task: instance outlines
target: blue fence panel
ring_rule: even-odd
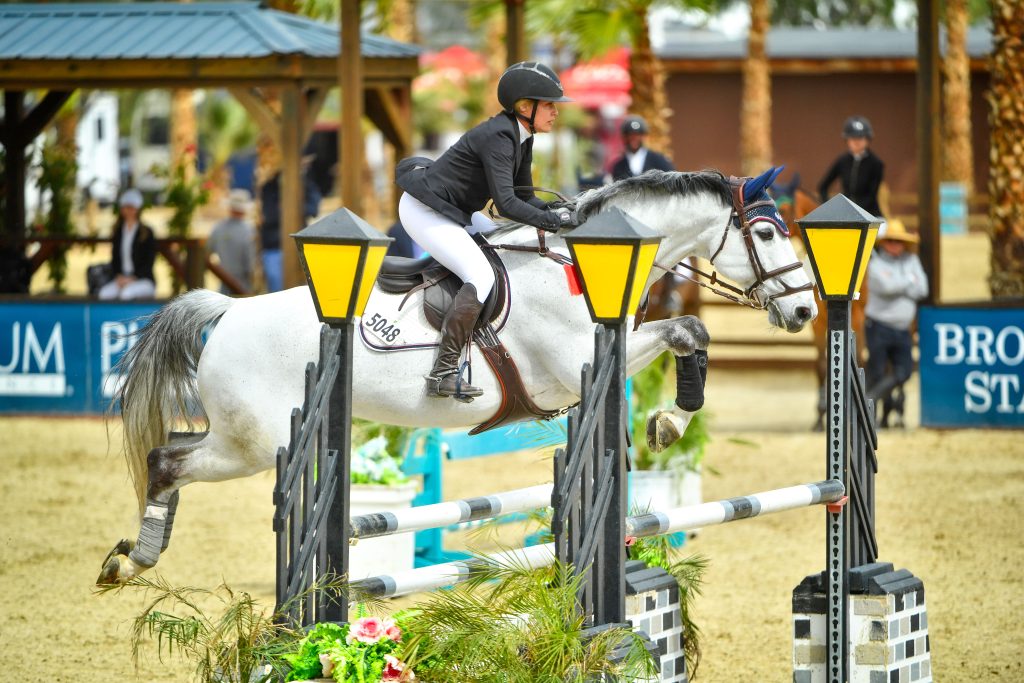
[[[120,379],[111,372],[116,362],[134,340],[130,335],[140,327],[145,318],[159,309],[160,303],[7,301],[0,304],[0,413],[103,413]]]
[[[1024,308],[922,307],[919,314],[921,397],[921,425],[932,427],[976,427],[1024,428]]]

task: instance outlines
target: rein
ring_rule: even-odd
[[[764,310],[776,299],[812,289],[813,285],[809,282],[795,288],[780,279],[783,290],[777,294],[765,295],[759,292],[766,281],[803,267],[799,261],[769,271],[763,266],[753,241],[752,231],[748,215],[763,206],[777,206],[770,198],[744,204],[742,198],[743,183],[734,182],[732,186],[733,210],[724,227],[721,241],[709,261],[712,266],[724,247],[731,227],[737,227],[740,231],[755,277],[754,283],[745,290],[724,281],[719,281],[716,269],[709,274],[684,262],[678,265],[708,280],[708,284],[672,268],[668,268],[656,262],[654,266],[666,272],[674,274],[709,290],[713,293],[736,303],[758,310]],[[733,294],[717,289],[715,285],[730,290]]]

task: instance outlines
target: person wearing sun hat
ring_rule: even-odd
[[[124,300],[154,298],[155,293],[153,269],[156,253],[155,237],[152,228],[141,222],[140,215],[143,204],[143,197],[140,191],[130,187],[121,196],[119,202],[119,218],[115,224],[112,240],[112,251],[111,272],[114,278],[99,288],[98,297],[103,300]]]
[[[871,398],[887,400],[894,389],[903,385],[911,376],[913,369],[912,350],[913,346],[912,331],[916,316],[918,302],[928,296],[929,284],[920,260],[913,249],[919,240],[918,236],[908,231],[901,220],[892,219],[884,223],[879,232],[878,244],[868,263],[867,277],[870,296],[865,308],[866,323],[865,333],[869,355],[866,371],[868,394]],[[902,405],[896,405],[897,417],[902,420]]]

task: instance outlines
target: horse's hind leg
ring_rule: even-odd
[[[157,563],[160,553],[168,547],[179,497],[178,489],[184,482],[181,477],[188,456],[199,448],[204,435],[171,435],[172,443],[152,450],[147,456],[148,466],[147,501],[137,541],[133,543],[127,539],[122,539],[108,554],[96,584],[122,583],[152,567]]]

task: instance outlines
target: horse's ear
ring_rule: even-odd
[[[785,167],[782,166],[770,168],[766,171],[757,177],[747,181],[744,185],[743,192],[743,198],[745,202],[751,201],[757,197],[775,180]]]

